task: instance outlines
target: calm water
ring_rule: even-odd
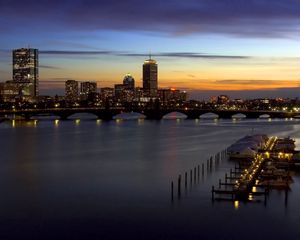
[[[255,239],[298,239],[300,232],[300,175],[296,174],[286,205],[284,193],[273,191],[266,206],[262,203],[241,204],[237,210],[231,202],[211,202],[210,190],[212,185],[217,185],[219,178],[224,177],[224,173],[229,171],[232,163],[223,161],[219,167],[208,174],[196,184],[189,185],[188,189],[184,191],[180,200],[176,198],[171,203],[170,186],[171,180],[176,180],[177,176],[206,161],[208,157],[225,148],[238,139],[252,132],[295,137],[300,150],[300,121],[262,120],[221,121],[207,120],[172,120],[152,121],[140,120],[104,122],[88,119],[79,121],[73,120],[67,121],[41,120],[37,122],[5,122],[0,124],[0,144],[1,148],[0,171],[0,239]]]

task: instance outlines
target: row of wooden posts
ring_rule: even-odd
[[[189,175],[187,170],[184,174],[184,188],[187,189],[188,187],[188,179],[189,177],[190,186],[198,180],[199,182],[200,176],[200,171],[203,178],[205,174],[205,169],[207,173],[212,171],[214,165],[215,167],[219,165],[222,160],[227,159],[227,151],[226,149],[213,156],[211,156],[206,162],[206,168],[205,166],[205,162],[200,165],[198,165],[192,169],[189,170]],[[181,198],[182,182],[182,176],[183,175],[179,174],[177,180],[177,196],[179,200]],[[175,187],[174,185],[174,181],[171,181],[171,196],[172,202],[174,199],[174,191]]]

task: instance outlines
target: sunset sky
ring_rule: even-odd
[[[151,52],[159,65],[159,86],[187,89],[193,97],[201,99],[212,95],[224,93],[234,97],[296,97],[300,96],[300,2],[295,0],[187,0],[183,1],[173,0],[153,0],[149,1],[135,0],[66,0],[36,1],[30,0],[10,1],[0,0],[0,81],[11,80],[11,49],[31,46],[40,50],[40,88],[42,94],[63,93],[64,80],[69,79],[84,81],[93,80],[98,82],[99,87],[111,86],[122,81],[124,75],[129,72],[135,77],[138,86],[142,86],[142,64]]]

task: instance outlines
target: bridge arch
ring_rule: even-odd
[[[184,113],[179,111],[174,111],[172,112],[167,113],[161,118],[170,120],[175,119],[185,119],[189,117]]]
[[[243,119],[248,117],[246,115],[241,113],[237,113],[237,114],[232,115],[232,119]]]
[[[220,116],[217,114],[212,112],[208,112],[200,115],[200,119],[218,119]]]
[[[57,115],[52,113],[46,114],[42,113],[38,113],[33,115],[32,114],[31,119],[38,120],[53,120],[61,118]]]
[[[268,114],[263,114],[259,116],[259,119],[267,119],[272,117]]]
[[[86,120],[91,120],[96,119],[98,118],[96,114],[91,112],[83,112],[79,113],[70,113],[68,117],[68,119],[73,120],[77,119]]]
[[[27,118],[22,114],[7,114],[5,117],[10,120],[24,120]],[[31,115],[29,118],[30,120]]]
[[[146,117],[145,115],[139,112],[122,112],[124,113],[120,113],[113,116],[113,119],[131,120],[141,119],[145,119]]]

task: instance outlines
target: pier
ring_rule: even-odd
[[[289,138],[268,137],[264,135],[260,135],[266,137],[259,144],[256,153],[253,157],[249,156],[241,155],[241,158],[237,158],[236,153],[230,160],[231,153],[228,148],[210,157],[204,162],[190,169],[179,175],[175,181],[171,181],[171,198],[173,203],[177,192],[177,199],[181,200],[183,188],[186,195],[187,190],[200,183],[200,178],[212,173],[212,170],[217,168],[222,161],[226,160],[235,161],[235,166],[226,173],[223,179],[219,179],[217,186],[212,186],[211,193],[212,201],[233,201],[235,204],[240,201],[247,202],[264,202],[266,205],[269,194],[273,189],[286,191],[286,202],[290,184],[292,180],[290,172],[290,168],[296,164],[292,157],[294,153],[300,154],[300,152],[294,151],[294,141]]]
[[[237,166],[230,170],[229,175],[227,172],[223,182],[220,178],[219,181],[218,188],[212,185],[212,200],[249,201],[253,201],[255,196],[263,196],[266,204],[267,197],[271,189],[279,189],[288,191],[291,180],[289,169],[282,169],[277,166],[284,161],[288,165],[293,164],[291,160],[291,155],[286,153],[277,153],[278,145],[283,142],[283,144],[291,144],[291,139],[280,139],[276,137],[269,137],[264,146],[260,148],[253,159],[247,158],[235,159]]]

